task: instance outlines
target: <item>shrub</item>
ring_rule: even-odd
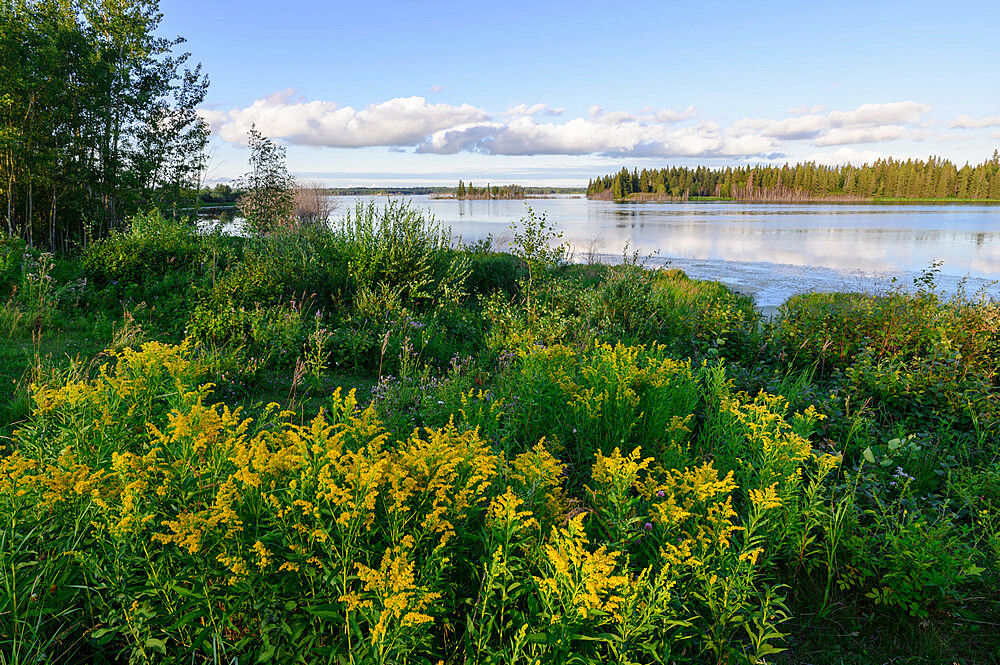
[[[860,353],[845,373],[845,390],[861,398],[869,397],[875,400],[883,422],[913,430],[926,432],[947,429],[967,432],[992,430],[1000,415],[1000,407],[988,376],[967,370],[960,352],[939,349],[907,359],[897,357],[877,359],[869,352]]]
[[[476,295],[483,298],[499,293],[510,298],[518,293],[519,282],[526,277],[526,265],[511,254],[494,252],[476,252],[469,254],[469,273],[465,284],[470,294]]]
[[[757,316],[750,298],[734,293],[720,283],[692,280],[678,270],[647,270],[640,266],[628,263],[610,268],[605,279],[584,294],[581,306],[584,316],[593,321],[602,339],[641,343],[655,342],[667,345],[676,356],[698,358],[723,356],[739,360],[750,358],[758,351]]]
[[[961,294],[951,301],[945,301],[932,291],[923,290],[913,295],[900,292],[878,295],[851,293],[793,295],[780,309],[776,336],[789,358],[804,364],[817,364],[823,369],[846,369],[863,351],[872,361],[901,360],[950,352],[960,354],[962,371],[986,374],[991,379],[996,376],[997,368],[994,360],[1000,345],[1000,304],[984,300],[968,300]]]
[[[17,236],[5,235],[0,235],[0,296],[6,296],[10,289],[19,282],[22,257],[25,247],[24,241]]]
[[[186,220],[178,221],[168,220],[155,211],[133,217],[130,221],[130,229],[125,232],[114,232],[106,238],[91,244],[84,253],[84,267],[87,277],[98,287],[117,287],[118,292],[126,292],[132,288],[156,281],[169,273],[183,273],[200,266],[205,257],[206,244],[199,238],[193,225]]]
[[[575,480],[598,451],[608,455],[616,448],[641,446],[665,467],[682,466],[687,459],[687,445],[691,430],[691,420],[700,403],[696,374],[689,362],[670,359],[662,346],[628,347],[620,345],[598,344],[582,354],[563,346],[539,347],[523,355],[520,376],[515,380],[514,395],[510,398],[511,438],[507,445],[522,451],[545,436],[562,450]]]
[[[347,248],[346,266],[353,291],[359,299],[373,293],[392,293],[403,303],[425,306],[460,299],[464,294],[464,283],[468,270],[464,259],[450,250],[452,240],[449,229],[444,229],[434,220],[398,201],[389,201],[380,211],[373,202],[367,205],[359,203],[353,213],[349,210],[335,230],[336,236]]]

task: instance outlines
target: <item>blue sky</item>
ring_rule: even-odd
[[[860,2],[823,3],[519,2],[373,2],[161,0],[162,34],[184,36],[194,61],[200,61],[213,82],[202,111],[214,129],[209,180],[234,178],[246,169],[245,133],[251,124],[286,145],[289,168],[297,175],[333,185],[450,184],[464,180],[574,185],[618,168],[814,161],[860,163],[882,157],[943,157],[959,162],[981,162],[1000,146],[1000,3]]]

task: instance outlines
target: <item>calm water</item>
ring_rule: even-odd
[[[616,203],[568,196],[524,201],[459,201],[421,196],[408,198],[415,207],[428,211],[468,243],[491,235],[501,243],[511,239],[510,224],[526,215],[526,203],[561,229],[579,261],[596,254],[606,261],[620,260],[625,245],[644,256],[658,252],[646,265],[669,263],[694,277],[719,280],[755,297],[760,306],[775,306],[796,292],[886,288],[893,278],[906,286],[935,260],[943,261],[939,284],[951,290],[966,276],[968,293],[983,288],[1000,297],[1000,287],[990,282],[1000,278],[1000,206],[907,204],[901,205],[783,205],[728,203]],[[340,205],[335,217],[369,197],[336,197]]]

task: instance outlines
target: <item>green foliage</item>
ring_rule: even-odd
[[[511,254],[525,262],[528,267],[528,288],[529,296],[535,280],[540,278],[547,272],[565,263],[569,249],[568,243],[555,244],[562,236],[546,218],[545,212],[540,217],[535,214],[531,207],[527,205],[527,215],[515,224],[510,224],[513,237],[510,247]]]
[[[994,622],[1000,571],[1000,499],[997,494],[996,302],[978,298],[943,299],[935,290],[933,266],[908,294],[811,296],[791,300],[778,323],[761,326],[750,300],[715,283],[692,280],[679,271],[645,270],[634,256],[619,266],[569,266],[555,255],[547,222],[521,238],[521,257],[492,251],[489,243],[459,249],[434,221],[402,204],[354,209],[339,226],[289,229],[247,239],[197,233],[188,225],[150,213],[74,258],[44,254],[11,242],[9,295],[0,313],[0,386],[11,386],[0,412],[0,435],[12,437],[0,460],[0,657],[20,660],[205,660],[403,662],[754,662],[855,660],[881,634],[878,659],[908,655],[901,641],[931,647],[930,633],[968,642],[972,659],[988,660],[997,640],[971,627]],[[832,623],[860,633],[826,646]],[[366,399],[329,392],[337,385],[358,385]],[[191,336],[180,348],[156,342],[128,350],[146,339],[177,339]]]
[[[209,85],[198,66],[188,68],[189,55],[175,50],[183,40],[158,36],[162,16],[157,0],[131,0],[109,4],[79,1],[43,2],[16,0],[0,7],[0,80],[4,81],[0,102],[0,147],[6,234],[22,236],[30,244],[53,250],[85,245],[119,227],[127,217],[152,205],[173,211],[191,200],[204,171],[208,126],[196,113]]]
[[[20,281],[21,262],[25,247],[25,243],[21,238],[11,235],[0,235],[0,295],[7,295],[10,289]]]
[[[563,346],[537,347],[522,356],[520,374],[513,381],[512,394],[502,396],[509,405],[510,422],[504,446],[507,451],[522,452],[543,437],[557,446],[573,470],[583,468],[599,451],[606,455],[616,448],[629,449],[641,446],[665,467],[682,467],[688,460],[687,451],[692,419],[701,402],[697,387],[697,373],[688,362],[672,360],[662,346],[632,347],[598,344],[581,354]],[[571,477],[577,483],[580,477]]]
[[[993,359],[1000,343],[996,303],[967,299],[961,294],[953,301],[944,301],[932,290],[924,289],[912,295],[901,292],[878,295],[856,294],[806,294],[792,297],[782,306],[777,334],[786,354],[796,362],[804,364],[818,363],[822,369],[844,369],[864,350],[873,360],[892,359],[908,360],[913,357],[952,352],[961,354],[963,372],[985,372],[991,377],[997,370]]]
[[[1000,200],[1000,155],[995,151],[992,157],[977,165],[958,167],[952,162],[939,158],[909,160],[878,159],[873,164],[828,166],[811,162],[779,166],[749,166],[712,169],[702,166],[694,168],[674,167],[659,169],[627,170],[590,180],[587,191],[589,197],[620,199],[667,198],[687,200],[689,196],[722,198],[739,200],[789,202],[815,199],[838,200],[902,200],[923,199]]]
[[[468,255],[469,265],[469,274],[465,282],[466,287],[471,294],[485,298],[499,292],[508,298],[517,295],[520,281],[526,277],[524,264],[514,256],[504,253],[485,251],[473,251]]]
[[[958,351],[945,352],[939,351],[933,355],[905,360],[894,358],[876,361],[867,353],[861,354],[845,372],[845,390],[858,396],[874,398],[886,422],[901,425],[911,430],[930,431],[953,427],[958,431],[972,432],[976,428],[992,429],[1000,416],[1000,409],[989,378],[977,373],[970,373],[964,365],[962,356]]]
[[[379,309],[395,302],[423,307],[439,305],[460,300],[465,295],[464,284],[469,269],[463,256],[451,251],[451,229],[442,229],[437,222],[400,201],[388,201],[381,210],[373,203],[359,204],[353,212],[349,210],[334,233],[349,248],[346,261],[350,283],[355,298],[362,302],[375,298],[380,301],[365,309],[367,314],[374,315]]]
[[[756,326],[757,316],[750,298],[736,294],[717,282],[692,280],[679,270],[646,270],[635,263],[611,267],[607,276],[598,286],[587,293],[582,306],[603,339],[619,339],[629,341],[653,340],[669,346],[677,356],[716,358],[720,356],[743,360],[751,359],[761,344]]]
[[[927,515],[903,509],[901,502],[877,498],[876,508],[866,511],[861,527],[848,541],[849,560],[847,571],[840,583],[845,586],[860,586],[875,604],[894,608],[913,616],[926,618],[936,605],[953,598],[962,585],[979,578],[984,569],[976,564],[976,552],[967,543],[968,527],[956,523],[948,514]]]
[[[251,309],[231,305],[226,308],[210,308],[200,305],[193,311],[187,329],[187,335],[213,349],[226,349],[231,353],[256,359],[249,363],[254,368],[269,365],[286,367],[295,362],[310,334],[316,327],[316,320],[308,309],[294,304],[280,304],[267,307],[256,305]]]
[[[238,208],[249,230],[255,235],[264,235],[294,226],[294,180],[287,170],[285,163],[285,149],[260,133],[253,124],[248,133],[248,145],[250,152],[250,171],[239,178],[236,183],[237,188],[244,191],[238,202]]]
[[[107,238],[91,244],[84,253],[84,268],[86,276],[99,288],[111,288],[124,293],[162,280],[166,274],[189,272],[205,259],[207,243],[198,236],[192,224],[187,221],[174,221],[164,217],[154,210],[131,218],[130,229],[124,232],[114,232]]]

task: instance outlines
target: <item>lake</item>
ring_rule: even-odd
[[[812,291],[875,290],[890,288],[893,280],[907,287],[934,261],[942,261],[938,284],[952,292],[963,278],[967,278],[966,292],[973,293],[982,288],[1000,298],[1000,287],[992,281],[1000,278],[1000,206],[955,204],[752,204],[732,202],[622,203],[589,200],[581,196],[560,196],[544,199],[463,201],[416,196],[403,198],[432,215],[468,243],[491,236],[503,244],[513,236],[509,225],[526,215],[526,205],[555,224],[574,251],[576,262],[595,257],[605,261],[621,261],[625,243],[642,257],[655,253],[646,265],[670,264],[697,278],[718,280],[754,297],[762,308],[777,306],[794,293]],[[386,198],[341,196],[335,218],[361,201]]]

